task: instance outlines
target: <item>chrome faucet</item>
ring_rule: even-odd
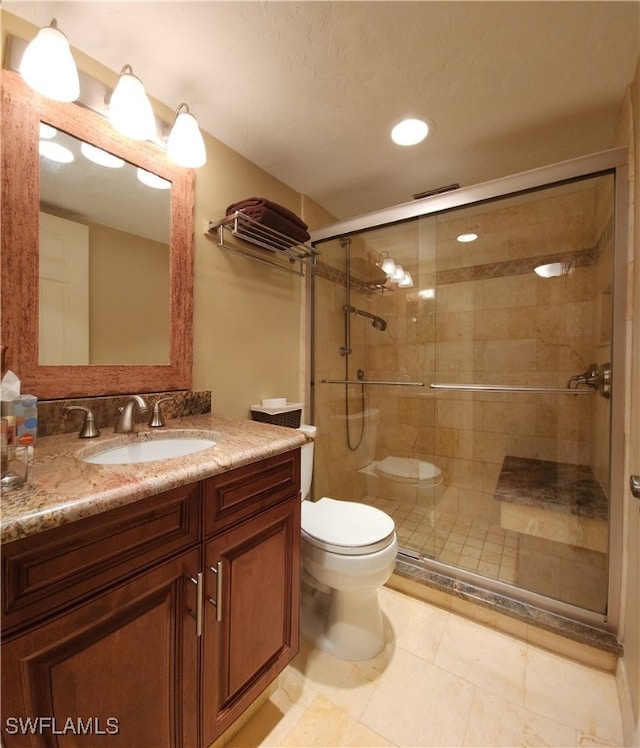
[[[136,394],[128,397],[123,407],[119,408],[120,416],[114,428],[114,433],[131,433],[135,431],[135,423],[133,419],[133,409],[136,404],[140,413],[146,413],[148,409],[147,404],[143,397]]]

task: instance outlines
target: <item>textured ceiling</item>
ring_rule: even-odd
[[[55,17],[73,46],[116,71],[129,62],[151,95],[171,106],[187,100],[202,128],[300,192],[307,194],[341,219],[412,199],[413,194],[456,182],[464,186],[612,147],[619,106],[635,71],[640,51],[639,2],[483,2],[388,1],[384,2],[4,2],[2,7],[41,26]],[[433,131],[424,143],[411,148],[395,146],[387,135],[392,124],[405,115],[429,118]]]

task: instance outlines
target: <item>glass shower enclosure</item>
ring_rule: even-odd
[[[625,201],[624,149],[618,149],[509,178],[427,198],[332,225],[314,233],[313,242],[320,254],[314,275],[312,326],[312,403],[317,435],[313,495],[370,503],[394,517],[402,559],[603,627],[616,628],[621,459],[618,441],[624,412],[622,343],[625,293],[621,261]]]

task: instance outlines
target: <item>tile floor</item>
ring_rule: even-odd
[[[450,511],[433,512],[428,507],[377,497],[370,497],[363,500],[383,510],[394,519],[400,546],[450,565],[466,570],[594,611],[602,611],[606,602],[608,571],[606,554],[505,529],[497,522],[476,516]]]
[[[227,744],[233,748],[265,746],[321,747],[426,746],[510,746],[596,747],[623,745],[621,719],[614,676],[585,666],[386,587],[379,592],[388,641],[382,653],[368,662],[348,664],[302,642],[300,653],[280,677],[271,696]]]

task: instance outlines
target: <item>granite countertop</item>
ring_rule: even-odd
[[[38,438],[30,468],[28,484],[17,490],[3,491],[1,501],[0,542],[5,543],[137,501],[146,497],[302,446],[310,439],[301,431],[253,421],[234,420],[211,414],[206,414],[167,420],[165,427],[160,429],[139,425],[137,434],[114,434],[112,429],[104,429],[99,437],[91,439],[79,439],[76,433]],[[142,439],[148,434],[156,438],[186,431],[193,437],[206,436],[217,440],[215,446],[187,456],[134,464],[104,465],[86,463],[77,456],[94,453],[105,447]]]
[[[505,456],[503,464],[494,495],[497,500],[562,512],[588,518],[608,519],[608,502],[605,494],[589,466],[534,459]]]

